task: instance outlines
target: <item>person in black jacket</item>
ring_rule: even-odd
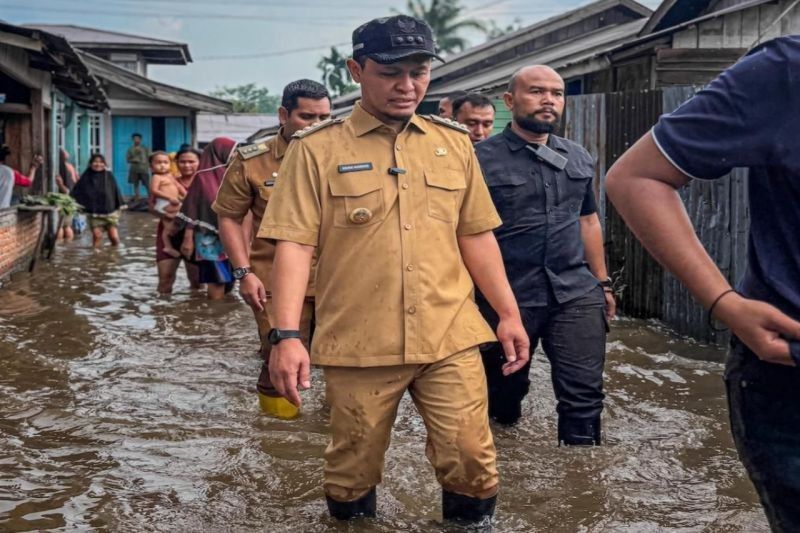
[[[123,200],[114,176],[107,168],[104,156],[100,154],[93,154],[86,169],[71,193],[87,215],[93,238],[93,245],[96,249],[101,245],[103,230],[107,232],[112,246],[117,246],[120,241],[117,227],[119,222],[120,210],[123,205]]]

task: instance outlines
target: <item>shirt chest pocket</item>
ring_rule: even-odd
[[[522,218],[531,212],[543,210],[531,196],[530,187],[524,187],[528,183],[526,177],[520,173],[504,171],[487,175],[486,180],[494,205],[504,223],[511,222]]]
[[[447,222],[455,222],[458,218],[461,197],[466,188],[466,182],[463,170],[448,168],[431,168],[424,170],[426,185],[426,197],[428,213],[430,217]]]
[[[274,180],[270,180],[272,181],[266,182],[269,184],[259,186],[258,189],[259,196],[263,201],[268,202],[272,193],[274,189]]]
[[[591,164],[581,161],[574,162],[570,161],[564,169],[564,173],[566,177],[563,181],[563,185],[559,189],[558,204],[575,204],[570,207],[579,209],[582,204],[590,183],[594,176],[594,170]]]
[[[328,182],[333,202],[333,224],[337,227],[354,228],[370,226],[382,221],[385,217],[385,209],[383,185],[381,177],[373,174],[355,173],[337,174]]]

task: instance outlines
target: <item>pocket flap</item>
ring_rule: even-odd
[[[339,196],[358,197],[383,188],[381,181],[378,176],[356,173],[344,174],[337,175],[329,180],[330,191],[332,196],[341,197]]]
[[[424,173],[427,185],[447,190],[457,190],[466,189],[466,180],[463,172],[455,169],[446,169],[426,169]]]
[[[515,186],[525,185],[527,177],[518,173],[494,172],[496,173],[489,173],[484,177],[488,187]]]
[[[581,180],[590,178],[594,178],[594,169],[591,164],[581,161],[570,161],[565,168],[565,172],[568,178],[572,179]]]

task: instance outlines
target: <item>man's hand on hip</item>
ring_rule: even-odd
[[[800,323],[794,320],[769,304],[755,300],[747,299],[737,294],[731,294],[721,299],[715,309],[714,315],[731,329],[732,333],[746,345],[762,360],[766,362],[791,366],[796,366],[790,354],[790,348],[788,340],[795,340],[800,339]]]
[[[530,342],[519,316],[512,318],[501,318],[497,328],[497,336],[499,341],[503,347],[507,361],[503,366],[503,374],[507,376],[521,369],[526,365],[530,358]]]
[[[279,393],[297,407],[301,407],[301,400],[298,390],[298,383],[300,389],[310,389],[310,358],[307,350],[299,339],[286,339],[271,348],[269,367],[270,380]]]

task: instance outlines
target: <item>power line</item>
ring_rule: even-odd
[[[76,15],[100,15],[118,17],[148,17],[157,18],[170,17],[182,19],[195,19],[214,20],[223,19],[249,21],[267,21],[328,27],[342,27],[335,21],[344,22],[351,22],[351,18],[339,18],[327,17],[314,19],[295,17],[266,16],[253,14],[243,15],[200,13],[167,13],[160,11],[149,12],[145,11],[123,11],[99,10],[95,9],[89,10],[66,9],[43,7],[49,13],[60,13]],[[0,9],[9,9],[31,13],[31,6],[27,6],[8,4],[0,4]]]
[[[202,61],[231,60],[238,59],[255,59],[280,56],[303,52],[319,50],[335,47],[348,45],[351,43],[349,42],[337,43],[332,45],[326,44],[302,48],[283,50],[270,52],[251,54],[233,55],[213,56],[199,57],[195,60]]]

